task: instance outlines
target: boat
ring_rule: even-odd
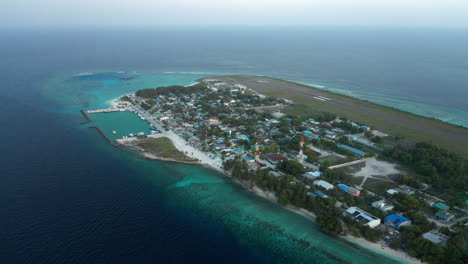
[[[134,137],[134,135],[135,134],[131,133],[130,132],[129,137]]]
[[[141,132],[137,133],[137,136],[141,136],[145,135],[144,132]]]
[[[112,131],[113,134],[117,134],[117,131],[113,130],[115,131]]]

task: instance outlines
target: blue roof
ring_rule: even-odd
[[[337,186],[344,191],[348,190],[349,188],[350,187],[344,184],[338,184]]]
[[[326,131],[325,133],[329,134],[333,134],[333,135],[337,133],[330,131]]]
[[[403,223],[408,221],[410,220],[400,215],[396,214],[391,214],[384,218],[385,222],[389,221],[391,222],[395,222],[392,224],[398,227]]]
[[[306,131],[301,132],[306,135],[310,135],[314,133],[308,130],[304,130]]]
[[[328,196],[322,192],[320,191],[315,191],[315,195],[316,194],[321,197],[327,198]]]
[[[244,156],[243,159],[247,161],[255,160],[252,158],[253,157],[248,156]]]
[[[338,145],[337,146],[337,147],[345,149],[350,151],[356,154],[361,156],[365,154],[366,153],[362,151],[352,147],[346,145],[342,145],[340,144]]]
[[[309,195],[313,197],[317,197],[317,194],[316,194],[312,192],[310,192]]]

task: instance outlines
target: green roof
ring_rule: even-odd
[[[442,203],[436,203],[432,205],[432,206],[441,210],[448,210],[449,208],[449,206]]]

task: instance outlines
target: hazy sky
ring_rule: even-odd
[[[0,6],[0,25],[7,26],[38,25],[190,25],[320,25],[324,24],[369,25],[428,26],[468,27],[468,0],[3,0]]]

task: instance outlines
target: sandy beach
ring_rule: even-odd
[[[410,257],[406,252],[399,250],[395,250],[379,243],[373,243],[364,239],[365,238],[359,238],[352,236],[349,235],[345,236],[340,236],[344,239],[350,242],[358,245],[364,248],[369,249],[375,251],[379,253],[382,253],[393,258],[403,261],[407,263],[418,264],[420,264],[425,263],[415,258]]]

